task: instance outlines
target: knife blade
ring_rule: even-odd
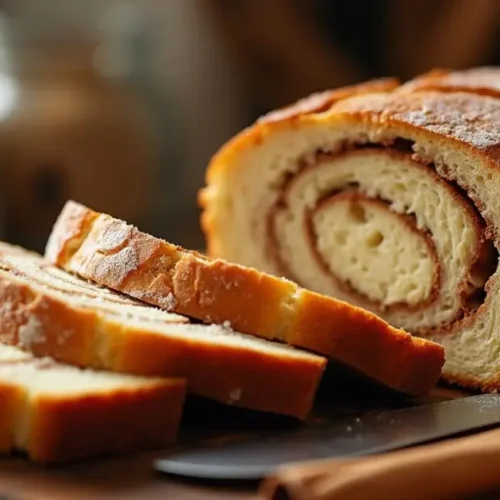
[[[421,444],[500,425],[500,395],[488,394],[395,410],[382,411],[315,425],[306,424],[296,429],[263,434],[249,439],[216,446],[198,446],[156,460],[153,465],[158,472],[190,477],[221,480],[258,480],[270,473],[278,466],[294,462],[337,457],[351,457],[380,453]]]

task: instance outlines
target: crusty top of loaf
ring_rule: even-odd
[[[238,346],[244,346],[264,352],[276,352],[280,355],[300,358],[321,359],[309,353],[294,349],[284,344],[271,342],[252,336],[245,335],[233,330],[229,322],[224,325],[190,323],[190,319],[185,316],[160,309],[84,280],[59,269],[46,262],[36,254],[31,252],[23,253],[21,248],[9,255],[9,245],[2,243],[0,249],[0,278],[5,272],[13,274],[12,279],[18,278],[26,281],[46,295],[51,296],[68,303],[71,307],[96,310],[107,316],[112,322],[113,318],[131,327],[145,328],[149,331],[193,339],[201,343],[215,343]],[[32,316],[25,325],[24,330],[31,326],[37,329]],[[23,352],[13,348],[16,353]],[[3,307],[9,307],[4,302]]]
[[[456,92],[461,91],[496,97],[500,96],[500,67],[475,67],[457,71],[453,71],[442,69],[435,69],[416,78],[403,85],[401,91],[434,90],[438,90],[442,92]]]
[[[358,98],[354,97],[340,102],[332,108],[332,116],[324,117],[326,121],[344,120],[349,114],[355,121],[378,122],[382,125],[393,124],[408,125],[423,132],[428,132],[483,150],[490,150],[497,147],[500,143],[500,100],[490,97],[460,92],[454,93],[441,93],[432,91],[410,93],[396,93],[369,95]]]
[[[8,244],[2,243],[0,247],[0,273],[4,271],[25,280],[42,289],[44,293],[54,296],[75,306],[100,310],[106,313],[124,315],[131,318],[135,317],[148,321],[157,321],[161,323],[188,323],[189,319],[180,315],[163,311],[132,299],[126,296],[84,280],[59,269],[40,258],[40,256],[32,252],[21,253],[20,249],[10,253]]]
[[[394,78],[382,78],[380,79],[372,80],[354,85],[326,91],[318,92],[299,100],[291,105],[285,107],[271,112],[259,118],[258,123],[268,123],[272,122],[285,121],[302,115],[327,111],[332,105],[339,101],[352,96],[374,92],[383,92],[392,90],[399,85],[399,81]]]
[[[232,157],[242,149],[260,143],[271,130],[319,121],[326,124],[333,121],[337,112],[352,113],[359,120],[364,113],[367,122],[376,115],[382,120],[398,120],[424,131],[434,132],[469,144],[478,148],[497,147],[499,102],[488,97],[500,97],[500,67],[480,67],[458,71],[439,69],[433,70],[400,86],[396,79],[384,79],[316,94],[275,112],[270,113],[226,142],[212,158],[205,173],[207,186],[199,192],[199,204],[203,209],[206,205],[207,192],[216,178],[232,165]]]

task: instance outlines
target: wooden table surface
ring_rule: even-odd
[[[165,456],[166,451],[159,451],[97,460],[61,467],[46,468],[33,464],[22,458],[11,458],[0,461],[0,500],[11,500],[122,499],[144,499],[213,500],[217,499],[256,500],[258,484],[221,484],[183,480],[157,473],[151,468],[154,458]],[[285,425],[281,419],[259,414],[255,415],[241,410],[215,407],[211,403],[198,401],[191,404],[186,413],[187,422],[181,435],[181,444],[206,438],[219,440],[243,432],[247,434],[256,430]],[[380,398],[376,395],[368,396],[361,399],[350,399],[336,398],[334,405],[327,403],[327,414],[361,414],[367,409],[407,406],[400,399]],[[463,393],[437,390],[427,400],[436,401],[462,396]],[[311,422],[324,420],[324,406],[316,410]]]
[[[3,461],[0,468],[0,500],[32,500],[135,499],[154,500],[158,499],[193,500],[223,500],[228,499],[255,500],[257,497],[255,484],[249,486],[213,485],[202,483],[175,480],[171,477],[156,474],[151,467],[152,460],[160,454],[157,453],[147,453],[134,457],[125,457],[99,461],[82,465],[48,470],[29,464],[23,459]]]

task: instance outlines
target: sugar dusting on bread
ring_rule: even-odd
[[[175,309],[176,305],[176,301],[174,296],[172,292],[169,292],[165,297],[161,297],[160,300],[160,307],[168,311]]]
[[[18,339],[20,346],[24,347],[29,349],[33,344],[40,343],[44,342],[45,340],[43,325],[42,323],[36,314],[33,313],[29,315],[27,322],[19,327],[18,332]]]
[[[136,248],[129,246],[123,248],[116,253],[110,254],[107,258],[100,261],[99,266],[96,266],[95,271],[98,278],[108,282],[110,277],[114,280],[120,282],[126,279],[130,273],[136,270],[139,264]]]
[[[110,228],[108,228],[113,230],[105,230],[102,238],[98,239],[97,250],[98,251],[105,254],[110,253],[114,253],[122,250],[129,241],[133,234],[134,228],[133,226],[122,223],[118,224],[112,223]]]

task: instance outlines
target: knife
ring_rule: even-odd
[[[196,478],[223,480],[258,480],[268,475],[279,466],[292,463],[318,459],[371,455],[422,444],[497,426],[500,422],[500,395],[487,394],[402,409],[370,413],[320,424],[306,424],[296,429],[263,433],[250,439],[214,446],[199,446],[158,459],[152,464],[157,472]]]

